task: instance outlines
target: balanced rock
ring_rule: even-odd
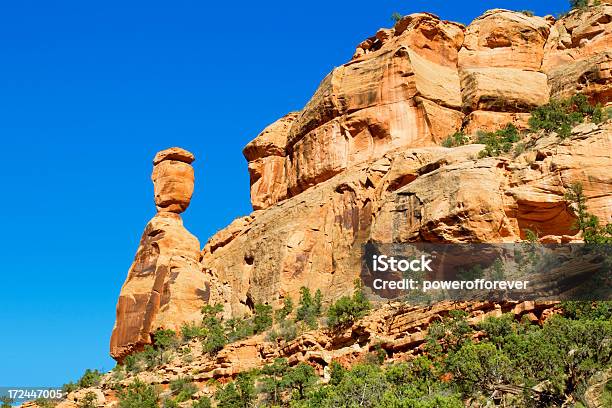
[[[194,181],[193,170],[190,164],[194,159],[192,154],[182,149],[172,148],[158,153],[154,158],[153,180],[155,187],[155,199],[158,212],[148,223],[142,236],[135,258],[121,291],[117,306],[116,320],[111,339],[110,349],[112,357],[121,362],[127,355],[140,350],[147,344],[153,343],[152,334],[158,329],[168,329],[179,330],[183,322],[200,320],[200,308],[208,298],[208,286],[199,261],[200,245],[198,239],[185,228],[179,213],[188,207],[192,193]]]
[[[154,167],[153,172],[151,177],[154,184],[154,194],[157,210],[178,213],[184,212],[190,203],[194,187],[194,172],[193,168],[190,164],[195,160],[193,154],[183,149],[174,147],[157,153],[153,161]]]

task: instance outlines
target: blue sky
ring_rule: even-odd
[[[468,23],[487,8],[530,9],[539,15],[554,14],[567,10],[567,1],[324,1],[285,2],[125,1],[5,1],[0,7],[0,166],[2,230],[0,241],[2,292],[0,298],[0,321],[4,330],[0,340],[0,386],[56,386],[78,378],[86,368],[111,369],[115,363],[108,355],[108,343],[114,320],[116,300],[146,223],[155,213],[150,179],[151,161],[157,150],[178,145],[195,153],[196,187],[192,203],[184,216],[185,224],[204,244],[208,237],[238,216],[250,213],[248,172],[241,150],[261,129],[288,111],[302,108],[328,70],[349,60],[357,44],[381,27],[391,27],[390,14],[430,11],[446,19]]]

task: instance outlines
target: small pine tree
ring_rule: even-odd
[[[466,144],[469,142],[469,138],[462,132],[455,132],[454,134],[447,137],[442,143],[443,147],[449,147],[447,148],[461,146]]]
[[[227,344],[227,339],[226,334],[220,319],[216,316],[223,311],[223,307],[220,303],[215,305],[206,305],[202,308],[203,320],[203,327],[205,328],[206,334],[202,341],[203,351],[210,354],[215,354]]]
[[[484,144],[485,148],[479,153],[479,157],[493,157],[498,156],[503,153],[508,153],[511,149],[513,144],[519,140],[519,136],[518,129],[513,124],[508,123],[505,127],[494,132],[478,132],[478,143]]]
[[[255,314],[253,319],[254,331],[255,333],[259,333],[263,332],[272,326],[273,319],[272,318],[272,305],[256,304],[255,307]]]
[[[193,384],[192,379],[188,377],[180,377],[170,382],[170,389],[175,398],[174,400],[178,403],[180,403],[188,400],[198,391],[197,387]]]
[[[318,378],[313,367],[305,363],[300,363],[286,373],[283,377],[283,382],[286,387],[295,391],[297,395],[298,399],[303,399],[305,396],[308,389],[315,384]]]
[[[393,20],[395,24],[396,23],[398,22],[402,19],[402,15],[398,12],[393,12],[391,16],[392,22]]]
[[[586,199],[583,191],[583,187],[581,183],[574,183],[569,188],[565,195],[565,199],[569,202],[575,213],[577,218],[575,227],[582,232],[585,243],[600,243],[607,244],[612,243],[612,223],[601,228],[598,217],[587,212]]]
[[[76,384],[80,388],[86,388],[95,386],[99,384],[102,377],[102,373],[100,371],[96,370],[87,369],[83,375]]]
[[[235,381],[228,384],[218,389],[215,395],[218,407],[231,408],[246,408],[250,407],[255,397],[255,389],[252,375],[248,373],[240,373]]]
[[[159,396],[158,392],[153,386],[136,379],[135,381],[128,385],[126,389],[119,390],[117,394],[119,401],[119,408],[159,408],[158,400]]]
[[[282,401],[282,395],[287,386],[283,379],[289,369],[286,358],[276,358],[273,363],[262,368],[261,373],[262,376],[260,380],[260,389],[266,396],[266,400],[273,405],[281,405]]]
[[[328,326],[335,328],[340,328],[345,326],[351,324],[358,319],[364,316],[370,308],[370,304],[363,290],[363,286],[360,280],[356,280],[354,284],[355,288],[354,292],[352,296],[344,296],[337,300],[328,310]]]
[[[280,309],[276,311],[276,320],[279,321],[283,320],[293,312],[293,307],[294,307],[292,298],[288,296],[284,299],[283,307]]]
[[[300,290],[300,299],[296,313],[296,321],[302,321],[312,328],[316,328],[317,324],[317,318],[321,315],[322,305],[322,294],[318,289],[313,300],[313,298],[309,289],[303,286]]]

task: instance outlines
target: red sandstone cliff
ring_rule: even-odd
[[[210,238],[200,254],[199,242],[183,227],[179,214],[187,208],[193,185],[192,154],[177,148],[159,153],[154,162],[153,178],[158,213],[147,226],[117,305],[117,319],[111,342],[111,355],[119,360],[151,342],[150,334],[157,328],[178,328],[182,322],[199,320],[199,308],[206,303],[222,303],[228,316],[248,315],[256,302],[280,305],[284,296],[296,297],[301,285],[320,290],[331,300],[349,291],[359,271],[360,244],[370,239],[385,242],[512,242],[522,239],[526,228],[539,231],[550,242],[575,239],[577,232],[572,226],[575,218],[563,196],[571,182],[583,183],[590,211],[606,223],[612,220],[612,123],[576,128],[572,138],[561,141],[554,135],[533,135],[525,141],[528,147],[521,155],[478,159],[482,144],[450,148],[440,147],[442,139],[456,131],[494,130],[510,122],[524,129],[531,109],[554,99],[579,92],[604,105],[612,103],[612,5],[603,5],[573,12],[559,20],[503,10],[490,10],[466,27],[423,13],[406,16],[391,29],[382,29],[359,44],[352,60],[330,72],[302,111],[290,113],[269,126],[244,149],[251,177],[251,199],[255,212],[237,220]]]

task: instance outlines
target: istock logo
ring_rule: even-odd
[[[420,259],[415,259],[411,260],[405,259],[397,259],[393,256],[381,255],[373,255],[373,271],[378,272],[405,272],[409,271],[418,272],[428,271],[432,272],[430,265],[433,259],[427,259],[427,255],[421,255]]]

